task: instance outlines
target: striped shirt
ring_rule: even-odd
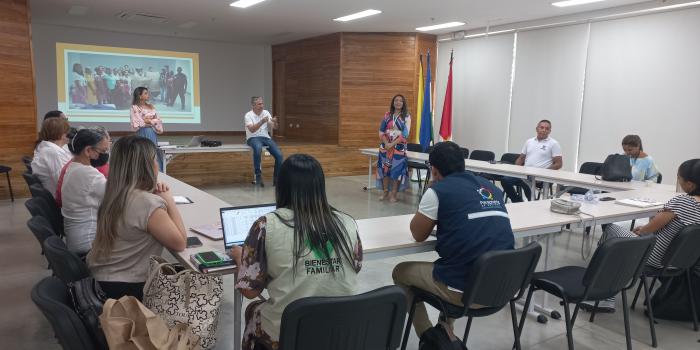
[[[662,267],[662,263],[663,257],[670,244],[677,235],[685,226],[693,224],[700,224],[700,203],[692,196],[684,194],[675,197],[668,201],[664,206],[663,210],[672,212],[676,215],[674,219],[656,233],[656,241],[653,249],[648,259],[648,264],[658,268]]]

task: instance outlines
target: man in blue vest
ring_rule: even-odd
[[[514,249],[514,239],[510,222],[503,200],[503,193],[490,182],[465,170],[464,158],[458,145],[450,141],[437,143],[429,155],[432,183],[421,199],[419,207],[410,224],[410,229],[415,240],[420,242],[426,240],[437,224],[436,236],[437,240],[436,250],[440,258],[434,262],[402,262],[394,268],[392,276],[395,284],[401,287],[407,292],[409,307],[413,297],[409,287],[416,287],[434,294],[448,302],[457,305],[462,305],[461,300],[469,269],[477,258],[488,251]],[[423,332],[432,327],[423,302],[416,305],[413,324],[419,338]],[[453,320],[446,320],[451,328]]]

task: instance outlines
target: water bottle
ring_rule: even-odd
[[[593,191],[589,190],[585,193],[584,197],[586,202],[591,202],[593,201],[595,197]]]

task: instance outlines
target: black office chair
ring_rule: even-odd
[[[54,235],[45,239],[43,243],[44,253],[55,275],[65,283],[75,282],[84,278],[91,276],[89,269],[83,260],[77,255],[69,250],[63,240]]]
[[[585,162],[580,165],[579,173],[586,174],[597,175],[601,175],[601,170],[603,163],[593,162]],[[589,191],[589,189],[578,187],[571,187],[565,191],[571,194],[579,194],[583,195]]]
[[[473,317],[482,317],[491,315],[501,310],[506,304],[510,304],[510,309],[516,349],[520,350],[520,330],[515,309],[515,301],[521,298],[529,283],[538,262],[542,249],[538,243],[534,242],[520,249],[488,252],[479,257],[472,266],[465,285],[471,287],[464,292],[462,298],[463,306],[454,305],[429,292],[413,287],[413,291],[415,296],[410,310],[403,337],[402,350],[406,348],[409,335],[412,329],[411,325],[416,303],[425,302],[446,313],[445,317],[456,319],[466,316],[468,319],[462,343],[466,345]],[[469,306],[476,304],[483,305],[483,308],[470,308]],[[525,310],[530,305],[525,304]]]
[[[90,350],[97,349],[93,341],[83,323],[73,308],[71,298],[68,292],[67,287],[62,281],[55,277],[46,277],[37,284],[31,291],[31,298],[47,319],[51,324],[57,338],[63,349],[68,350]]]
[[[37,176],[32,173],[28,171],[26,171],[22,173],[22,175],[23,177],[28,186],[35,185],[33,184],[37,184],[41,185],[41,183]]]
[[[51,225],[53,232],[62,237],[64,236],[63,217],[61,212],[55,204],[54,200],[47,201],[45,196],[36,196],[26,201],[25,205],[32,216],[39,215],[47,219]]]
[[[27,225],[37,240],[41,249],[41,253],[44,254],[43,247],[44,241],[50,237],[57,237],[52,228],[48,220],[44,217],[40,215],[36,215],[31,218],[27,223]],[[49,265],[50,268],[50,262]]]
[[[483,150],[473,150],[469,156],[469,159],[475,160],[486,161],[491,161],[495,160],[495,156],[494,152]]]
[[[470,155],[469,149],[464,147],[460,147],[461,152],[462,152],[464,160],[465,159],[469,159],[469,155]]]
[[[596,250],[587,268],[576,266],[567,266],[548,271],[534,273],[526,301],[528,307],[534,291],[541,290],[558,297],[562,299],[564,309],[568,346],[569,350],[573,350],[573,327],[582,301],[594,300],[596,308],[600,301],[622,293],[624,321],[627,349],[631,350],[631,340],[629,326],[629,314],[626,291],[633,287],[653,246],[655,235],[647,235],[633,238],[614,238],[606,240]],[[520,321],[520,332],[522,332],[526,315],[523,315]],[[569,303],[576,303],[573,314],[570,313]],[[592,322],[596,313],[591,313]]]
[[[500,163],[507,164],[515,164],[517,159],[521,155],[518,153],[505,153],[501,155]],[[522,186],[518,186],[517,185],[516,190],[522,197],[522,193],[523,191]],[[503,176],[499,176],[495,175],[494,178],[499,181],[502,180]],[[508,197],[504,192],[504,202],[508,201]]]
[[[7,181],[9,192],[11,197],[11,201],[14,202],[14,196],[13,192],[9,173],[11,172],[12,168],[8,166],[2,165],[0,165],[0,173],[5,173]]]
[[[635,309],[636,303],[643,286],[644,288],[647,309],[653,348],[658,346],[656,335],[650,292],[653,288],[658,278],[685,275],[687,280],[688,286],[690,309],[693,320],[693,329],[698,332],[698,324],[694,293],[690,277],[691,272],[700,258],[700,225],[690,225],[683,228],[673,240],[667,249],[662,260],[662,264],[663,268],[657,268],[647,265],[643,269],[635,296],[631,305],[631,309]],[[651,284],[647,285],[647,277],[652,278]]]
[[[27,170],[27,172],[32,173],[33,170],[32,169],[31,164],[33,160],[33,158],[29,156],[23,156],[22,159],[21,159]]]
[[[425,189],[425,185],[429,184],[431,174],[427,162],[412,161],[408,161],[407,165],[409,169],[416,169],[418,173],[418,178],[419,188],[420,194],[424,193]],[[423,152],[422,145],[413,143],[407,143],[407,151],[414,152],[424,153],[429,154],[433,147],[434,146],[429,146],[425,153]],[[421,180],[421,170],[425,170],[427,174],[425,180]]]
[[[406,315],[406,295],[398,286],[386,286],[360,295],[341,297],[312,297],[299,299],[289,304],[282,314],[279,344],[281,350],[327,350],[397,349],[400,344],[402,326]]]
[[[44,198],[48,201],[55,200],[52,193],[45,189],[41,183],[36,183],[29,186],[30,192],[33,198],[34,197],[40,197]]]

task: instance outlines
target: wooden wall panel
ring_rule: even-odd
[[[340,34],[332,34],[273,46],[272,51],[274,71],[273,88],[275,95],[273,99],[280,99],[283,106],[276,105],[275,113],[280,112],[280,122],[285,124],[280,131],[287,140],[313,141],[333,144],[337,143],[338,123],[340,56]]]
[[[31,46],[31,38],[29,20],[29,8],[26,0],[2,0],[0,4],[0,70],[3,75],[3,84],[0,84],[0,164],[12,167],[11,178],[15,197],[29,195],[28,189],[21,175],[25,168],[21,161],[21,157],[25,155],[32,155],[34,142],[37,138],[35,93]],[[0,182],[0,198],[7,200],[10,196],[4,177]]]
[[[194,186],[222,184],[247,183],[253,181],[252,155],[249,151],[238,153],[207,153],[180,155],[168,164],[168,174]],[[327,177],[334,176],[361,175],[367,173],[368,160],[366,156],[360,154],[355,147],[340,147],[336,145],[302,144],[287,144],[281,143],[280,147],[285,157],[295,153],[304,153],[312,155],[319,160]],[[272,184],[272,179],[274,159],[271,155],[263,156],[263,174],[266,183]]]
[[[417,79],[418,47],[423,48],[432,41],[435,46],[436,37],[429,35],[418,35],[414,33],[342,33],[341,42],[341,77],[339,146],[371,147],[378,145],[377,131],[382,117],[389,109],[392,97],[397,94],[405,95],[411,116],[416,113]]]

